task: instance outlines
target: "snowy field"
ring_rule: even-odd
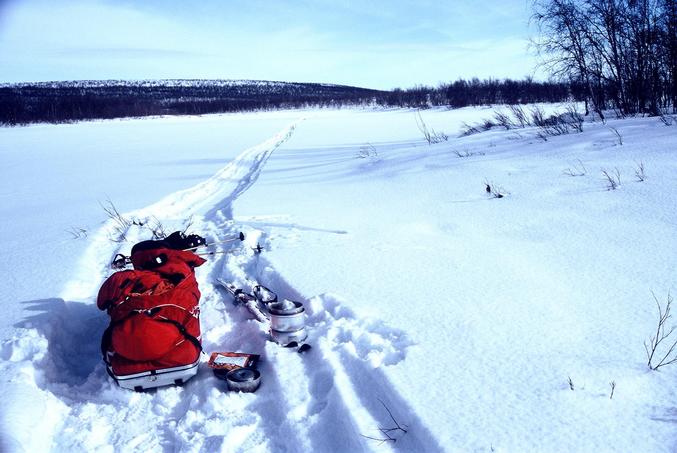
[[[656,117],[585,123],[583,132],[539,140],[534,129],[494,130],[458,139],[462,123],[476,123],[493,115],[493,108],[422,111],[426,125],[449,135],[449,140],[429,146],[423,139],[413,110],[315,110],[107,121],[0,129],[2,273],[7,276],[0,299],[4,311],[0,324],[0,451],[267,451],[652,452],[677,452],[677,363],[652,372],[647,366],[643,343],[655,332],[658,314],[652,291],[662,304],[677,293],[677,126],[666,127]],[[111,272],[109,262],[117,252],[128,254],[134,242],[151,236],[147,228],[129,227],[124,243],[109,240],[115,225],[102,210],[109,201],[126,217],[162,223],[168,231],[187,227],[215,242],[243,230],[248,240],[227,254],[214,255],[198,270],[204,350],[261,353],[262,387],[254,394],[230,394],[205,366],[187,385],[138,394],[120,388],[106,375],[98,345],[109,318],[94,305],[99,286]],[[256,323],[213,282],[219,276],[247,288],[257,281],[285,296],[306,303],[312,350],[303,355],[275,346]],[[620,174],[620,186],[609,191],[601,170]],[[484,191],[487,181],[505,196],[496,199]],[[646,171],[644,182],[634,177],[641,163]],[[259,242],[266,250],[259,256],[251,248]],[[399,423],[405,430],[383,431]]]

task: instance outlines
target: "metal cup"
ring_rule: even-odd
[[[276,342],[282,346],[286,346],[294,342],[299,343],[307,338],[307,333],[305,329],[305,310],[302,303],[285,299],[284,301],[272,303],[267,307],[270,315],[271,335]]]

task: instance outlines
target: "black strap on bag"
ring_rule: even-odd
[[[206,245],[206,239],[196,234],[191,234],[187,235],[180,231],[176,231],[163,239],[163,242],[170,248],[178,250],[194,249],[198,247]]]
[[[186,331],[184,326],[180,323],[174,320],[169,319],[165,318],[156,318],[157,321],[169,323],[175,326],[183,336],[197,348],[201,353],[203,350],[200,341],[195,337],[191,335]]]
[[[159,311],[161,307],[153,307],[155,308],[141,311],[132,311],[125,317],[115,322],[111,322],[102,335],[101,344],[101,351],[104,362],[108,365],[111,365],[107,354],[112,342],[112,332],[114,327],[124,322],[132,316],[142,313],[150,317],[154,316]],[[201,354],[203,350],[200,340],[188,333],[183,325],[177,321],[162,317],[154,318],[154,320],[171,324],[175,326],[183,336],[187,340],[195,346]]]

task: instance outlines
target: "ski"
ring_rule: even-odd
[[[243,305],[254,317],[258,322],[267,324],[270,321],[265,309],[261,307],[257,298],[253,295],[248,293],[232,284],[217,277],[216,282],[229,292],[233,298],[234,305]]]
[[[299,353],[305,353],[313,347],[305,341],[307,337],[304,319],[305,314],[302,303],[289,301],[278,302],[278,297],[273,291],[262,285],[254,285],[251,294],[229,282],[217,277],[216,282],[226,290],[233,298],[233,302],[235,306],[243,305],[258,322],[265,325],[272,340],[285,348],[295,350]],[[280,325],[280,317],[284,317],[284,321]],[[290,324],[295,326],[288,331]],[[284,330],[275,330],[280,327]]]

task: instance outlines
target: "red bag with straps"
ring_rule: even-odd
[[[206,261],[192,252],[168,248],[161,242],[156,242],[153,248],[133,249],[131,260],[135,269],[116,272],[105,281],[98,294],[97,305],[101,310],[106,310],[112,320],[102,339],[102,352],[110,374],[117,380],[124,376],[150,372],[154,374],[164,369],[169,369],[197,363],[201,350],[199,315],[199,304],[200,294],[193,269]]]

